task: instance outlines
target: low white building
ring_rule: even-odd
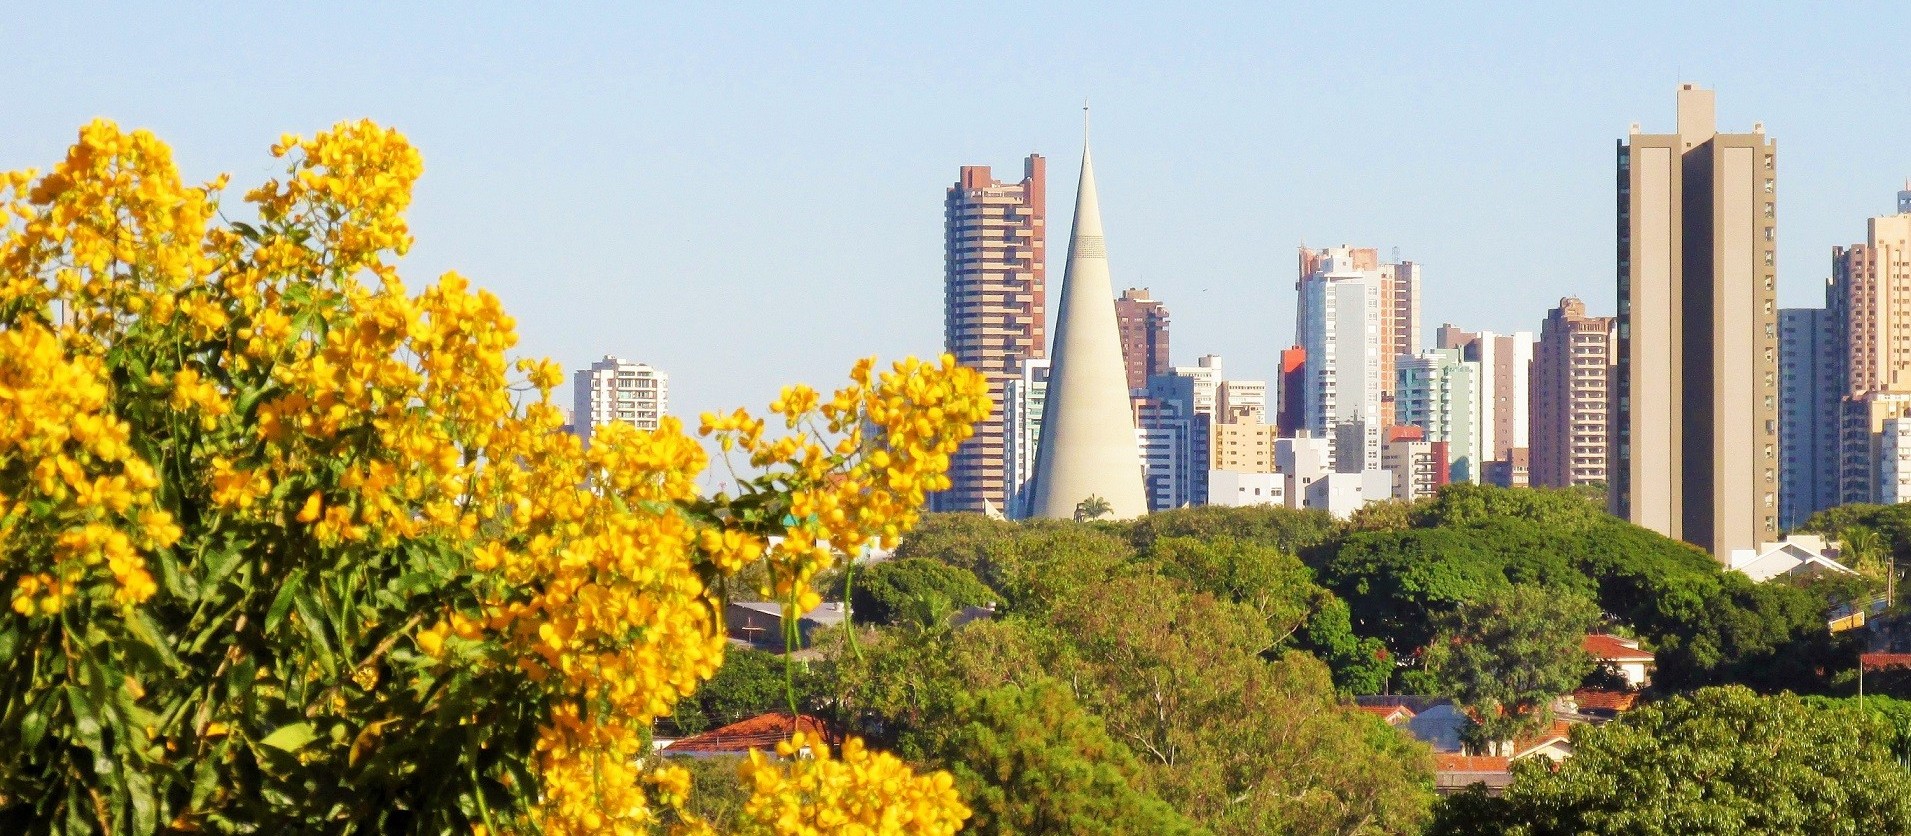
[[[1610,634],[1588,634],[1583,641],[1582,647],[1595,661],[1613,668],[1624,678],[1630,688],[1637,690],[1649,684],[1651,673],[1655,665],[1655,656],[1651,652],[1642,650],[1638,640]]]
[[[1837,543],[1815,535],[1791,535],[1782,541],[1761,544],[1755,549],[1735,549],[1729,555],[1728,567],[1746,575],[1756,582],[1763,582],[1779,577],[1804,578],[1825,574],[1856,575],[1856,571],[1842,564],[1837,560],[1840,550]]]
[[[1364,470],[1358,473],[1329,473],[1311,482],[1306,488],[1300,507],[1327,511],[1337,519],[1346,519],[1362,506],[1370,502],[1390,500],[1393,495],[1394,479],[1391,470]]]
[[[1216,469],[1208,472],[1208,504],[1230,507],[1243,507],[1265,505],[1286,507],[1285,476],[1275,473],[1255,473]]]

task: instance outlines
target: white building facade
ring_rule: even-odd
[[[1355,269],[1354,252],[1348,247],[1327,248],[1315,269],[1301,280],[1300,336],[1304,354],[1306,429],[1320,436],[1335,439],[1335,469],[1344,473],[1380,469],[1383,415],[1383,356],[1392,351],[1392,345],[1383,345],[1383,299],[1386,280],[1378,269]]]
[[[1005,485],[1008,507],[1005,512],[1010,519],[1022,519],[1030,516],[1030,488],[1032,484],[1048,379],[1049,361],[1045,358],[1031,358],[1023,362],[1020,377],[1005,381],[1004,400],[1000,410],[1003,422]]]
[[[668,374],[649,365],[607,355],[604,359],[574,373],[573,384],[573,430],[588,446],[595,427],[613,423],[625,423],[641,430],[655,431],[668,410]]]

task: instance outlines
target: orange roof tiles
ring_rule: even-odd
[[[1911,668],[1911,653],[1870,652],[1861,654],[1860,659],[1862,667],[1866,670],[1881,670],[1895,668]]]
[[[709,754],[730,753],[741,754],[753,749],[773,749],[776,744],[790,738],[796,730],[820,736],[826,741],[835,743],[836,737],[820,719],[805,714],[793,721],[788,713],[772,712],[763,714],[696,735],[675,741],[664,748],[666,754]]]
[[[1655,658],[1653,654],[1628,644],[1629,640],[1608,634],[1590,634],[1585,637],[1582,646],[1586,651],[1597,659],[1605,661],[1636,662],[1652,662]]]
[[[1575,705],[1581,710],[1593,709],[1620,712],[1628,711],[1635,707],[1639,697],[1638,693],[1611,690],[1581,689],[1572,693]]]

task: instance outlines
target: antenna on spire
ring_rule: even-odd
[[[1089,100],[1085,96],[1083,107],[1084,145],[1088,143],[1090,125]]]

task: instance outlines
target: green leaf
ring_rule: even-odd
[[[268,633],[274,632],[282,622],[293,603],[293,598],[302,585],[305,570],[301,568],[295,570],[285,578],[269,609],[265,622],[265,628]]]
[[[263,745],[275,748],[287,752],[295,752],[318,737],[311,724],[303,722],[282,726],[258,742]]]

